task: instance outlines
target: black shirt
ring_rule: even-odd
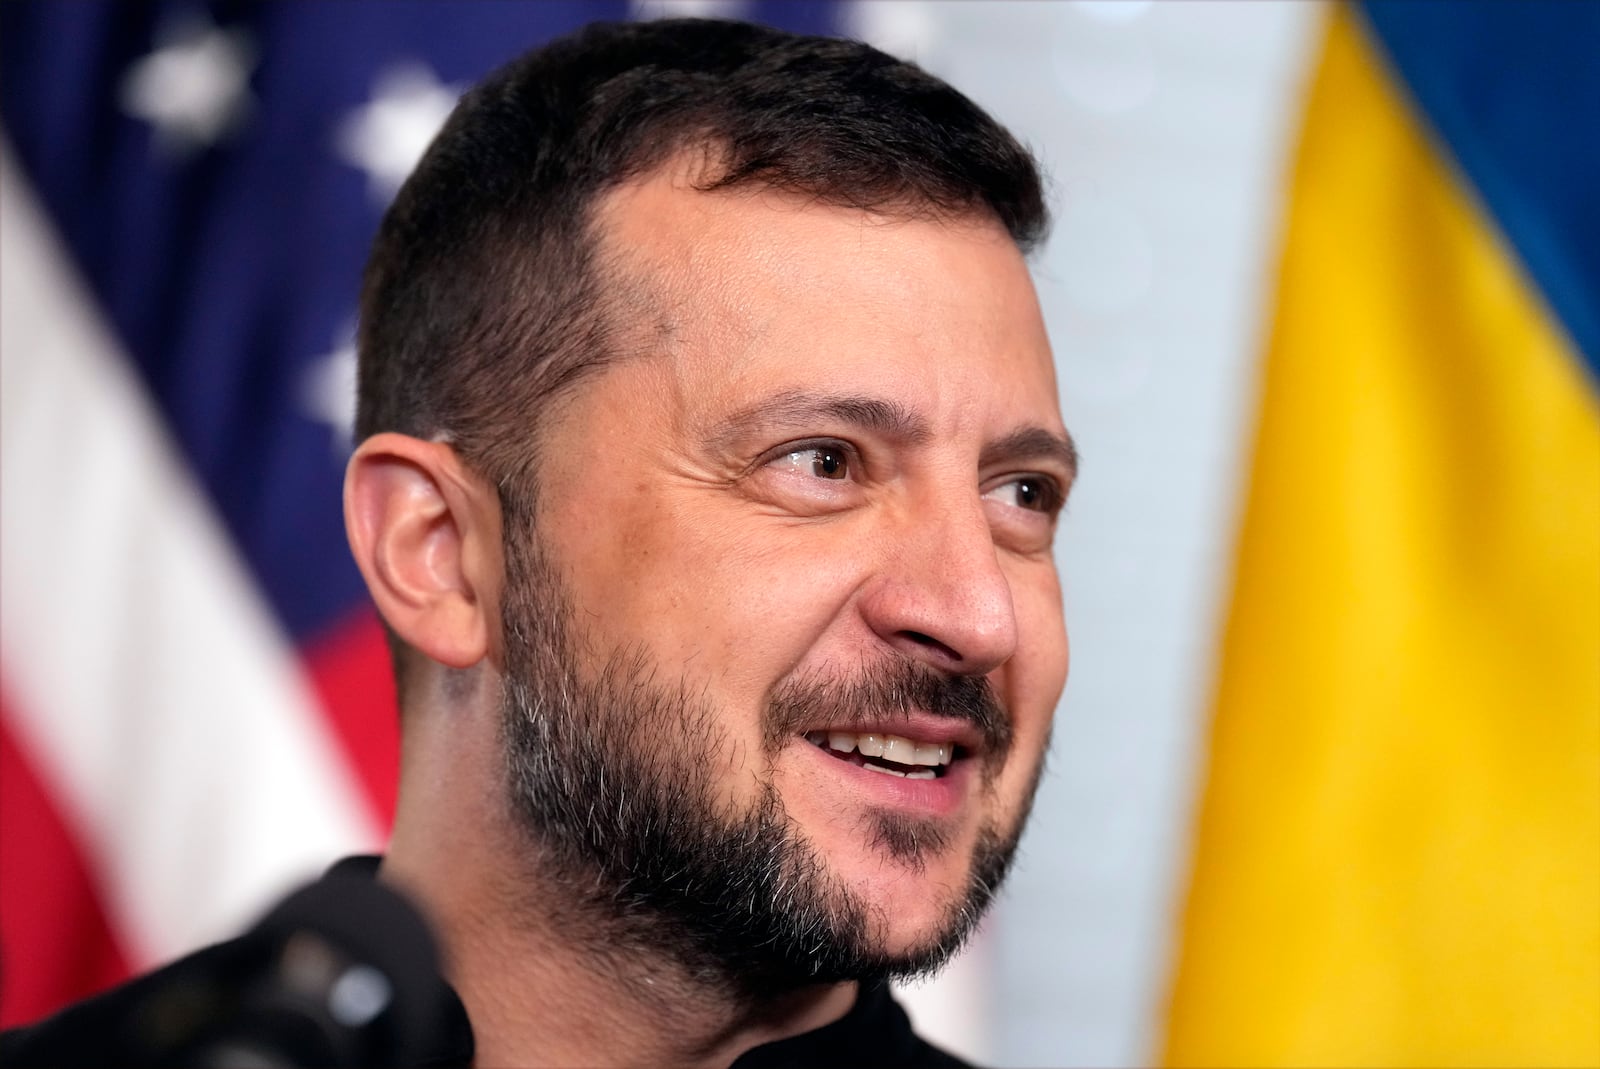
[[[814,1031],[751,1049],[733,1063],[733,1069],[795,1069],[840,1066],[933,1067],[937,1069],[959,1069],[969,1064],[919,1038],[912,1029],[906,1013],[892,997],[886,985],[864,986],[851,1010],[839,1020]]]
[[[166,1038],[193,1032],[195,1017],[218,1013],[207,989],[227,987],[214,978],[252,973],[261,952],[248,935],[206,948],[161,969],[76,1004],[36,1024],[0,1033],[0,1064],[10,1069],[34,1066],[181,1065],[183,1042]],[[839,1020],[810,1032],[751,1049],[733,1063],[733,1069],[778,1069],[829,1066],[922,1067],[957,1069],[968,1064],[920,1039],[885,984],[864,986],[851,1010]],[[469,1066],[474,1056],[473,1028],[455,991],[437,974],[407,981],[408,1012],[425,1020],[402,1063],[427,1067]],[[376,874],[378,858],[352,858],[338,864],[329,877]]]

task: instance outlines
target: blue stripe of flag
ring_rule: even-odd
[[[1363,5],[1364,14],[1431,126],[1483,200],[1593,372],[1600,380],[1600,4],[1583,0],[1526,0],[1516,3],[1493,0],[1376,0]]]

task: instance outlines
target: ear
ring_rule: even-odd
[[[352,551],[381,616],[406,643],[436,661],[455,668],[467,668],[479,662],[488,652],[501,572],[499,503],[491,488],[467,469],[448,445],[393,433],[380,433],[360,442],[347,467],[344,489],[345,522]]]

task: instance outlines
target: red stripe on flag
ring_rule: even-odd
[[[381,625],[371,608],[363,608],[302,650],[303,658],[332,726],[361,783],[384,831],[391,826],[395,809],[399,764],[398,708],[389,652]]]
[[[69,1003],[114,985],[129,975],[128,963],[109,926],[94,879],[74,836],[8,726],[4,703],[0,698],[0,1028],[35,1020]]]

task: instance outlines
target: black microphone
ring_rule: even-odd
[[[128,985],[71,1008],[15,1037],[6,1052],[7,1065],[107,1065],[264,1069],[305,1066],[400,1066],[433,1064],[463,1050],[470,1061],[470,1029],[457,997],[441,975],[437,947],[420,913],[396,891],[367,876],[335,871],[284,899],[245,935],[196,953]]]

